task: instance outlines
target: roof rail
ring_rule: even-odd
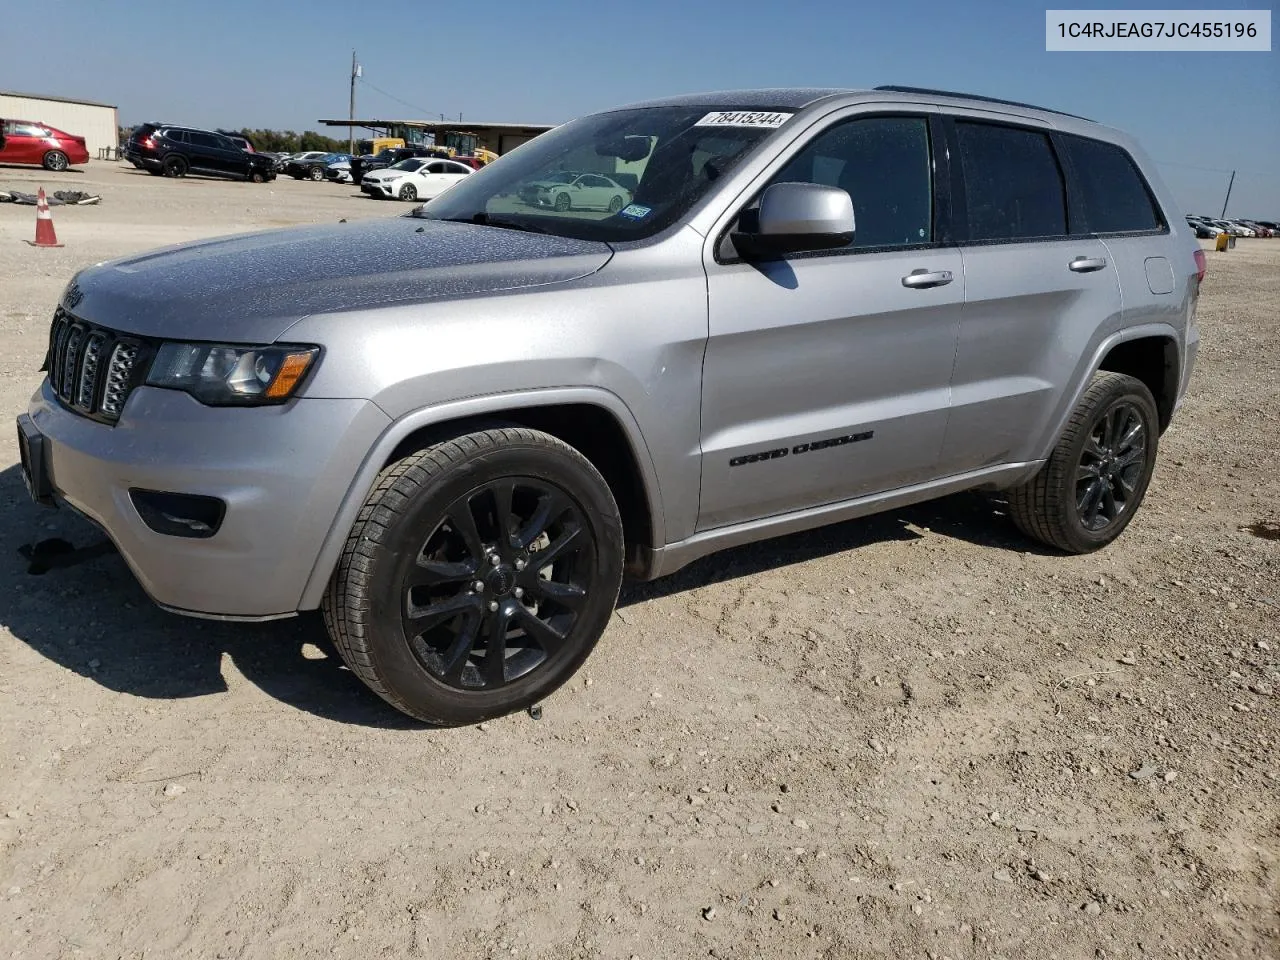
[[[967,93],[935,89],[896,85],[884,85],[873,88],[878,91],[895,92],[921,95],[942,96],[1018,107],[1066,116],[1091,122],[1088,118],[1058,110],[1021,102]]]

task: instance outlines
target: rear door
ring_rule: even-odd
[[[1060,135],[1057,139],[1063,151],[1091,233],[1099,237],[1109,251],[1119,277],[1126,326],[1165,321],[1180,329],[1184,321],[1183,312],[1196,270],[1189,243],[1182,243],[1173,235],[1149,185],[1126,150],[1114,144],[1072,135]]]
[[[1008,122],[1008,115],[962,110],[948,119],[957,227],[963,261],[965,299],[952,383],[952,409],[940,462],[941,469],[951,475],[1006,462],[1020,462],[1037,458],[1046,432],[1056,422],[1067,385],[1074,380],[1078,362],[1098,336],[1121,325],[1121,297],[1116,267],[1104,242],[1090,235],[1078,206],[1068,203],[1064,170],[1048,126],[1031,121]]]
[[[946,157],[931,150],[941,132],[926,110],[882,115],[845,114],[784,156],[754,188],[741,216],[749,217],[760,193],[772,182],[809,182],[841,187],[851,193],[856,219],[854,241],[847,247],[764,262],[743,262],[714,234],[708,241],[709,338],[704,361],[702,432],[703,471],[698,529],[707,529],[854,498],[933,478],[947,422],[950,378],[964,294],[959,251],[947,241],[945,221]]]
[[[217,142],[218,138],[213,135],[200,131],[192,130],[185,130],[185,139],[191,169],[204,173],[220,174],[224,173],[218,153]]]
[[[4,125],[4,162],[23,164],[38,164],[42,163],[44,152],[51,147],[46,141],[44,129],[36,124],[23,121],[6,121]]]

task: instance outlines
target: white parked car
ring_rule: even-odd
[[[593,173],[577,173],[565,171],[520,186],[519,197],[524,203],[535,206],[552,208],[558,212],[579,209],[607,210],[615,213],[631,202],[631,193],[623,186],[606,176]]]
[[[326,177],[328,180],[340,183],[352,183],[353,179],[351,173],[351,164],[350,160],[342,160],[327,165],[326,172]]]
[[[362,191],[377,199],[395,198],[409,201],[433,199],[473,172],[472,168],[458,161],[429,158],[409,158],[389,167],[364,175],[360,185]]]

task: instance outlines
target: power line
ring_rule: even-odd
[[[411,103],[385,91],[361,77],[360,81],[362,85],[367,86],[386,97],[387,97],[426,116],[434,115],[439,113],[439,111],[429,110],[418,105]]]
[[[1155,160],[1156,164],[1162,166],[1171,166],[1208,172],[1220,173],[1229,175],[1236,172],[1229,168],[1215,168],[1184,163],[1175,161]],[[1259,171],[1243,170],[1238,170],[1239,173],[1251,176],[1263,177],[1268,175]]]

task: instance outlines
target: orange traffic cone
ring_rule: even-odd
[[[31,245],[38,247],[63,247],[57,240],[49,207],[43,187],[38,192],[35,241]]]

